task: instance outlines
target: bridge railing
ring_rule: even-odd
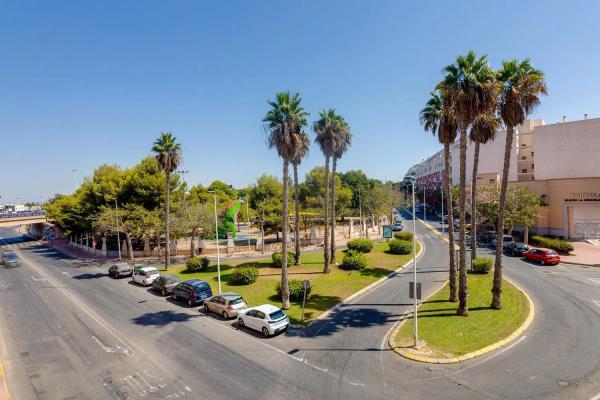
[[[40,216],[45,216],[45,211],[43,210],[31,210],[27,211],[18,211],[0,212],[0,219],[15,218],[35,217]]]

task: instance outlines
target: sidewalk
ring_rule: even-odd
[[[589,243],[581,241],[582,242],[572,242],[574,250],[570,256],[561,255],[561,263],[570,264],[582,265],[587,266],[600,267],[600,246],[595,246]]]

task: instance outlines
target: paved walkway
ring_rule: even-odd
[[[589,243],[581,241],[582,242],[572,242],[574,249],[571,255],[567,256],[561,255],[561,262],[563,263],[583,265],[600,267],[600,246],[595,246]]]

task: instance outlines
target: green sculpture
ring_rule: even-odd
[[[237,229],[235,223],[236,217],[240,209],[242,202],[240,198],[229,203],[226,209],[218,227],[218,235],[220,239],[227,238],[227,233],[231,233],[232,238],[236,237],[237,233]]]

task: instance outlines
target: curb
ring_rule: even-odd
[[[600,267],[600,264],[594,264],[582,263],[578,263],[570,261],[565,261],[562,259],[561,258],[560,264],[564,264],[580,266],[593,267]]]
[[[388,343],[391,349],[398,354],[410,360],[426,363],[441,364],[449,364],[463,362],[487,354],[500,348],[515,340],[523,334],[530,326],[535,316],[535,306],[529,295],[517,284],[513,281],[507,278],[502,278],[514,286],[523,293],[529,304],[529,313],[522,325],[505,338],[497,342],[476,351],[456,357],[448,358],[438,358],[421,356],[413,354],[408,351],[401,349],[397,346],[394,338],[396,333],[408,319],[404,319],[393,330],[389,337]],[[441,288],[430,296],[431,297],[447,284],[447,281]]]
[[[1,359],[0,361],[0,400],[11,400],[10,395],[8,391],[8,388],[7,383],[5,377],[4,369]]]
[[[307,328],[319,321],[327,317],[341,306],[345,305],[355,298],[366,292],[371,290],[380,285],[398,273],[409,267],[413,261],[413,257],[404,264],[395,270],[390,272],[390,273],[349,296],[336,304],[307,324],[303,325],[299,324],[290,324],[290,327],[296,329]],[[417,240],[420,246],[419,252],[416,254],[415,258],[419,259],[424,250],[424,245],[421,241]]]

